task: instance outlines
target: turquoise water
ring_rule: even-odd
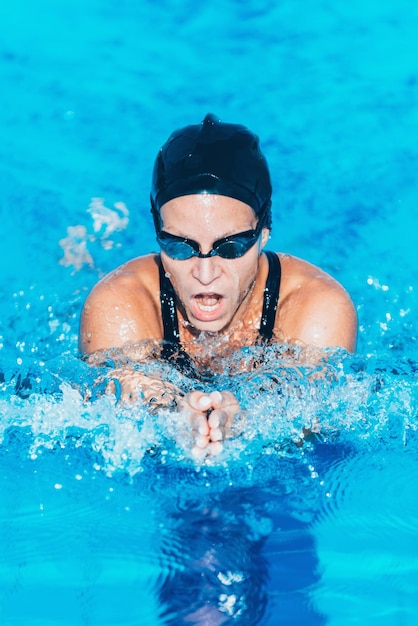
[[[191,3],[171,0],[160,3],[100,0],[18,0],[0,5],[0,184],[1,237],[0,400],[0,625],[24,625],[239,624],[336,626],[359,623],[415,626],[418,616],[417,397],[417,316],[416,271],[418,89],[417,54],[418,7],[407,1],[351,2],[312,1]],[[174,127],[201,120],[208,111],[256,130],[270,163],[274,192],[271,249],[289,252],[321,265],[347,287],[358,309],[360,329],[357,355],[330,354],[330,378],[320,383],[302,363],[286,360],[280,349],[271,351],[255,376],[236,375],[233,362],[225,363],[218,383],[236,393],[250,414],[243,439],[232,441],[215,465],[198,467],[189,458],[187,437],[182,447],[172,442],[177,420],[169,412],[157,418],[141,407],[121,409],[110,396],[83,403],[83,395],[96,376],[77,356],[78,318],[84,298],[99,277],[128,258],[155,249],[148,200],[150,172],[156,151]],[[299,448],[293,444],[302,428],[319,419],[322,434]],[[192,383],[162,364],[155,364],[157,374],[186,389]]]

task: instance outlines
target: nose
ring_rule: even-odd
[[[209,285],[219,277],[221,273],[221,269],[218,258],[215,255],[214,257],[202,258],[196,257],[193,259],[194,263],[192,273],[193,277],[197,280],[203,285]]]

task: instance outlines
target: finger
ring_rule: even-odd
[[[223,449],[223,445],[219,442],[209,443],[205,448],[195,447],[191,450],[192,457],[198,461],[201,461],[211,456],[217,456],[221,453]]]
[[[198,435],[197,437],[196,435],[195,441],[196,447],[200,449],[203,449],[207,447],[209,443],[209,438],[208,436]]]
[[[212,406],[212,402],[209,395],[206,394],[202,394],[202,395],[199,399],[196,404],[196,408],[200,410],[206,411]]]
[[[210,430],[210,438],[211,442],[217,442],[223,440],[223,433],[221,429],[219,428],[214,428]]]
[[[191,453],[193,458],[197,460],[201,460],[205,458],[207,455],[207,447],[203,448],[197,447],[197,446],[193,448],[192,449]]]
[[[235,420],[236,414],[235,407],[228,406],[227,408],[219,409],[212,411],[208,418],[208,423],[210,430],[210,438],[215,441],[223,439],[229,436],[230,430]],[[220,432],[221,436],[218,436]]]
[[[206,394],[202,392],[196,391],[190,393],[186,398],[187,402],[191,407],[200,411],[206,411],[212,406],[212,401],[209,394]]]
[[[216,410],[211,412],[207,420],[208,424],[211,429],[220,427],[221,422],[222,424],[224,420],[222,420],[223,414],[218,410]]]
[[[239,405],[238,401],[235,396],[231,392],[227,391],[220,392],[216,391],[210,394],[210,396],[213,408],[230,407],[230,406],[235,407],[239,411]]]
[[[210,401],[211,399],[211,404],[213,408],[217,408],[221,406],[223,402],[223,394],[218,391],[214,391],[209,394]]]
[[[229,407],[225,409],[218,409],[211,412],[208,418],[208,423],[210,428],[223,428],[233,416],[231,412]]]
[[[208,421],[205,415],[200,413],[198,414],[193,414],[191,422],[192,429],[196,432],[201,435],[209,435],[209,426]]]
[[[206,454],[208,454],[208,453],[212,456],[216,456],[220,454],[222,452],[223,448],[223,447],[222,443],[218,442],[213,442],[215,443],[209,443],[209,444],[206,449]]]
[[[114,378],[110,379],[106,387],[105,392],[108,396],[114,394],[117,402],[121,400],[123,395],[123,393],[122,386],[120,382],[117,378]]]

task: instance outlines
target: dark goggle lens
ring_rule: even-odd
[[[192,246],[186,242],[180,241],[169,241],[166,239],[162,239],[158,238],[158,242],[162,250],[170,257],[176,260],[186,260],[194,256],[198,256],[198,252]]]
[[[242,256],[254,245],[255,241],[255,237],[248,238],[244,238],[239,239],[226,241],[222,243],[218,246],[213,249],[212,253],[220,256],[221,258],[230,259],[238,258]]]
[[[158,242],[161,248],[167,255],[176,260],[186,260],[195,256],[203,258],[217,255],[225,259],[234,259],[243,256],[255,243],[255,236],[236,238],[238,239],[223,241],[216,246],[206,255],[201,254],[199,250],[186,241],[171,240],[166,236],[163,238],[158,237]]]

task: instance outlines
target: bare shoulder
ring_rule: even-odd
[[[82,311],[80,327],[80,339],[79,346],[82,353],[89,354],[96,351],[124,345],[149,339],[160,339],[161,334],[159,308],[159,273],[156,255],[147,255],[132,260],[116,269],[99,281],[92,290],[87,298]]]
[[[288,341],[316,346],[321,348],[332,347],[341,347],[351,351],[355,351],[357,332],[357,314],[353,303],[348,293],[341,284],[327,273],[316,266],[296,257],[284,254],[279,254],[282,268],[282,283],[280,301],[277,319],[277,324]]]
[[[155,255],[147,255],[133,259],[112,271],[98,282],[94,287],[89,295],[87,302],[105,298],[115,299],[119,300],[120,296],[128,297],[128,301],[134,301],[143,297],[147,292],[152,293],[158,283],[158,267]]]

